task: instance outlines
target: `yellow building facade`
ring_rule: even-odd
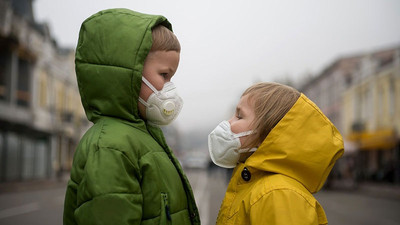
[[[400,71],[399,48],[390,49],[366,55],[362,57],[359,69],[353,76],[352,84],[343,94],[343,129],[342,133],[349,147],[347,151],[358,155],[358,167],[360,168],[358,176],[365,179],[399,182],[399,172],[397,167],[399,167],[400,113]]]
[[[340,180],[347,179],[352,187],[356,186],[359,181],[372,181],[400,183],[400,53],[400,46],[383,49],[370,52],[358,54],[347,57],[342,57],[336,60],[319,74],[299,89],[318,105],[324,113],[335,125],[343,136],[345,152],[343,157],[338,161],[331,176]]]

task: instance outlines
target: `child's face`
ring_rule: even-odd
[[[238,133],[246,131],[252,130],[251,124],[255,118],[254,107],[253,103],[249,100],[248,95],[242,96],[237,106],[235,115],[229,120],[229,122],[231,126],[231,131],[234,133]],[[244,144],[246,140],[249,136],[243,136],[245,137],[240,137],[240,141],[242,145]]]
[[[161,90],[166,82],[169,82],[174,75],[179,65],[180,53],[175,51],[150,51],[144,63],[143,75],[157,90]],[[147,101],[149,97],[153,92],[149,87],[142,82],[141,87],[140,93],[140,97],[145,101]],[[146,107],[142,103],[138,101],[138,105],[140,116],[146,120]]]

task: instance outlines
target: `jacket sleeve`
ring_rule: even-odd
[[[288,225],[319,225],[318,218],[315,206],[309,201],[299,193],[292,190],[284,189],[286,190],[275,190],[263,196],[250,206],[250,222],[252,225],[261,224]]]
[[[93,224],[100,225],[112,224],[125,225],[140,224],[142,216],[142,202],[143,202],[140,185],[137,176],[138,170],[123,152],[118,150],[107,148],[101,148],[91,153],[88,157],[82,172],[84,176],[77,188],[77,207],[74,213],[76,223],[80,225],[89,225]]]

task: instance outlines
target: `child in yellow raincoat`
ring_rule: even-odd
[[[323,209],[316,199],[311,195],[321,189],[336,160],[343,154],[343,141],[341,135],[335,127],[313,102],[304,95],[291,87],[275,83],[260,83],[252,86],[244,92],[237,106],[235,115],[228,121],[221,122],[209,135],[208,143],[211,158],[216,165],[226,168],[235,168],[219,212],[217,223],[226,225],[233,224],[254,224],[287,225],[291,224],[302,225],[327,224],[327,219]]]

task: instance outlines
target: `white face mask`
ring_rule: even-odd
[[[175,85],[171,82],[166,82],[163,87],[159,92],[147,79],[142,76],[143,81],[153,92],[148,99],[146,103],[143,99],[139,97],[139,101],[146,106],[146,117],[149,123],[156,125],[167,125],[176,119],[181,110],[183,106],[183,101],[181,97],[177,93]]]
[[[240,149],[241,145],[239,137],[247,136],[253,133],[253,131],[248,131],[235,134],[231,130],[229,121],[223,121],[209,134],[208,139],[208,145],[210,156],[213,162],[218,166],[225,168],[234,168],[238,162],[241,153],[247,152],[251,152],[256,150],[256,148],[250,149]]]

